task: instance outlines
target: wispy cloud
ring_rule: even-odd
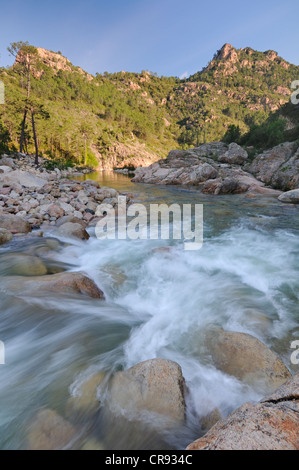
[[[184,79],[188,77],[189,75],[188,71],[186,71],[178,77],[181,79]]]

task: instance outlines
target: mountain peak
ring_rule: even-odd
[[[237,54],[236,51],[236,50],[231,44],[227,43],[225,43],[220,50],[217,51],[215,57],[213,57],[217,60],[225,59],[229,59],[232,55]]]

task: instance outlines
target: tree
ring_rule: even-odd
[[[228,144],[233,142],[238,143],[240,142],[241,135],[241,131],[239,126],[231,125],[230,124],[222,140],[223,142],[228,143]]]
[[[40,104],[37,100],[29,100],[27,104],[28,106],[28,111],[30,112],[31,118],[32,127],[34,143],[35,147],[35,165],[38,166],[39,162],[38,157],[39,159],[38,144],[37,132],[36,123],[36,117],[41,117],[44,119],[49,119],[50,116],[48,112],[45,110],[44,105]]]
[[[84,148],[85,152],[84,163],[85,167],[87,164],[87,143],[92,133],[92,128],[88,123],[84,122],[80,125],[80,129],[79,130],[84,140]]]
[[[18,61],[18,65],[20,66],[20,73],[24,75],[27,81],[26,88],[27,91],[26,96],[26,103],[24,109],[22,124],[21,128],[20,147],[20,153],[22,153],[23,149],[25,133],[25,129],[28,110],[28,104],[30,96],[31,80],[31,68],[37,54],[37,49],[33,46],[32,46],[27,42],[20,41],[18,42],[11,43],[7,49],[11,55],[15,57]]]

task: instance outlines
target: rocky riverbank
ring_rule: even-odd
[[[85,229],[91,226],[95,226],[102,216],[101,205],[109,204],[113,206],[117,205],[118,192],[112,188],[102,187],[94,180],[88,180],[81,182],[70,178],[84,174],[72,169],[60,171],[57,167],[54,171],[47,171],[45,167],[46,161],[42,160],[38,170],[35,166],[33,157],[17,154],[12,158],[4,155],[0,160],[0,244],[12,239],[10,234],[27,233],[37,229],[44,230],[48,228],[56,228],[61,235],[72,236],[83,239],[90,238]],[[90,172],[89,168],[82,172]]]
[[[247,151],[236,143],[226,144],[219,141],[201,145],[200,147],[187,150],[172,150],[166,159],[162,159],[146,168],[140,167],[135,170],[135,175],[132,181],[137,182],[168,185],[175,184],[197,186],[205,194],[237,194],[244,193],[280,196],[282,191],[295,190],[297,195],[299,190],[299,148],[295,143],[285,143],[257,155],[254,159],[250,159]],[[291,202],[295,202],[294,196]]]

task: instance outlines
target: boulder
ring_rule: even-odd
[[[100,184],[97,181],[89,179],[86,179],[83,183],[83,185],[88,185],[92,186],[96,188],[100,188]]]
[[[7,166],[11,168],[11,169],[15,169],[16,167],[16,166],[12,158],[10,158],[7,156],[3,156],[0,161],[0,166]]]
[[[6,175],[12,171],[12,168],[9,166],[5,165],[1,165],[0,168],[1,172],[0,170],[1,175],[5,174]]]
[[[291,375],[289,371],[277,354],[272,351],[258,339],[248,334],[237,332],[224,331],[222,328],[214,327],[206,335],[205,345],[212,358],[214,364],[217,368],[225,373],[233,376],[240,380],[265,393],[270,393],[287,380]]]
[[[240,165],[244,163],[244,161],[248,158],[248,154],[242,147],[235,143],[230,143],[228,149],[224,154],[219,156],[218,159],[219,162],[223,162],[231,164],[236,164]]]
[[[29,172],[24,171],[20,170],[15,170],[13,171],[12,171],[7,174],[0,174],[0,181],[5,181],[5,183],[9,184],[16,183],[27,188],[35,187],[40,188],[42,188],[47,182],[48,181],[44,179]]]
[[[76,434],[76,429],[56,412],[50,409],[45,409],[38,412],[34,420],[29,428],[28,439],[28,450],[62,450],[68,447],[72,442]]]
[[[281,202],[288,203],[299,204],[299,189],[293,189],[295,190],[288,191],[280,195],[278,198]]]
[[[0,228],[0,245],[2,245],[12,240],[13,236],[11,232],[8,230],[4,228]]]
[[[90,237],[86,230],[82,226],[80,223],[77,223],[67,222],[58,227],[57,232],[57,234],[64,237],[77,238],[81,240],[88,240]]]
[[[31,227],[28,221],[18,216],[10,214],[0,214],[0,228],[4,228],[12,233],[26,233],[31,232]]]
[[[226,418],[220,421],[207,432],[204,436],[190,444],[186,449],[190,451],[197,450],[299,450],[299,437],[298,433],[299,425],[299,372],[292,377],[270,396],[263,399],[258,403],[254,404],[250,403],[245,403]]]
[[[80,203],[85,205],[86,204],[87,204],[89,200],[87,192],[83,190],[80,190],[78,194],[77,198]]]
[[[67,295],[81,294],[96,299],[103,300],[105,299],[104,294],[97,286],[95,282],[82,273],[78,272],[64,272],[55,274],[43,276],[35,279],[26,281],[29,290],[32,290],[33,293],[47,292],[48,293],[63,293]]]
[[[65,214],[65,210],[57,205],[53,204],[51,205],[50,205],[48,209],[48,213],[50,216],[51,217],[59,218],[64,216]]]
[[[164,415],[178,423],[184,422],[185,416],[184,380],[180,366],[176,363],[172,361],[164,359],[152,359],[138,364],[127,370],[116,373],[112,380],[109,399],[109,405],[112,410],[121,413],[124,411],[126,415],[137,415],[144,410]]]
[[[86,226],[86,221],[85,223],[82,219],[83,216],[81,212],[75,211],[74,211],[73,215],[67,215],[62,217],[57,221],[56,226],[57,227],[59,227],[67,223],[69,223],[80,224],[84,229]],[[79,217],[75,216],[78,215]]]

